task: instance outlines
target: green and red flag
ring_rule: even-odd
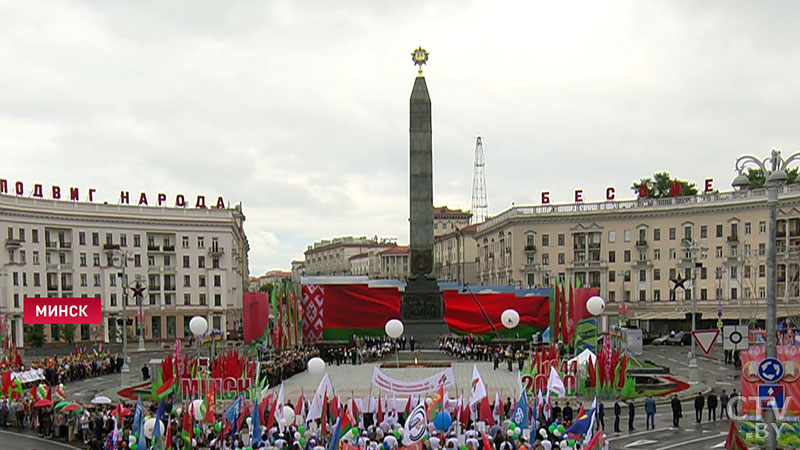
[[[729,432],[725,444],[725,450],[747,450],[747,447],[742,439],[735,422],[732,419],[730,422]]]
[[[185,444],[185,448],[192,448],[193,428],[193,403],[189,403],[189,407],[188,410],[184,411],[183,423],[182,427],[181,436]]]
[[[426,412],[429,422],[433,422],[437,414],[443,410],[444,396],[444,385],[442,384],[429,405]]]

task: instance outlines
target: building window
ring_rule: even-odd
[[[738,290],[736,287],[732,287],[734,288],[731,288],[731,294],[730,299],[733,300],[737,299],[738,297]]]
[[[721,224],[717,224],[716,227],[716,237],[719,238],[723,237],[723,225]]]
[[[134,266],[137,267],[141,267],[141,255],[137,254],[135,254],[134,257]]]
[[[624,262],[630,262],[631,258],[631,251],[629,250],[624,250]]]
[[[700,300],[708,300],[707,290],[706,288],[702,288],[700,291]]]
[[[110,274],[109,275],[109,286],[114,287],[116,287],[116,274],[114,273]]]
[[[549,234],[543,234],[542,237],[542,246],[549,246]]]
[[[647,251],[645,250],[640,250],[639,253],[639,260],[642,261],[647,261]]]
[[[214,299],[214,306],[219,307],[221,306],[221,294],[215,294]]]
[[[738,273],[737,272],[737,266],[732,266],[729,268],[730,278],[732,280],[736,280],[737,278]]]
[[[639,290],[639,301],[646,301],[646,290]]]
[[[155,266],[155,256],[153,255],[148,255],[148,266],[152,267]]]
[[[98,246],[99,244],[99,233],[95,232],[93,232],[92,235],[92,245],[94,246]]]
[[[758,274],[759,278],[764,278],[765,276],[765,264],[764,266],[763,264],[758,266]]]
[[[190,268],[190,256],[188,255],[184,255],[183,258],[183,268]]]
[[[205,275],[199,275],[199,287],[204,287],[206,286],[206,282]]]
[[[139,234],[134,234],[133,237],[134,247],[140,247],[141,245],[141,238]]]
[[[184,295],[184,305],[191,305],[191,294],[187,293],[185,294]]]
[[[660,249],[654,249],[653,254],[654,261],[655,260],[660,260],[660,258],[661,254]]]
[[[744,227],[744,231],[745,235],[750,235],[751,233],[751,224],[750,222],[746,222]]]
[[[100,265],[100,254],[98,253],[93,253],[93,266],[95,267],[99,267]]]
[[[702,225],[700,228],[700,238],[703,239],[707,238],[707,227],[706,225]]]
[[[164,297],[164,304],[168,306],[173,304],[173,298],[174,294],[165,294]]]
[[[19,286],[19,275],[17,272],[13,272],[12,274],[13,284],[15,286]]]
[[[39,251],[33,251],[32,254],[32,261],[34,265],[38,265],[40,262],[39,255]]]
[[[685,225],[684,228],[684,238],[688,240],[691,240],[692,238],[692,226],[688,225]]]
[[[615,251],[609,251],[608,254],[608,259],[609,263],[615,263]]]
[[[707,279],[707,267],[704,266],[700,268],[700,279],[703,280]]]
[[[766,231],[766,222],[764,221],[760,221],[759,224],[759,233],[765,233]]]
[[[660,269],[656,268],[653,272],[653,277],[654,281],[660,281],[661,278],[660,273]]]
[[[115,293],[111,293],[110,296],[110,306],[112,307],[116,307],[117,305],[117,294]]]
[[[718,258],[722,258],[723,256],[723,251],[722,246],[717,246],[716,249],[716,257]]]
[[[106,233],[105,236],[106,244],[109,245],[113,245],[113,235],[110,233]]]
[[[202,236],[198,236],[197,239],[197,246],[199,249],[203,249],[204,247],[204,237]]]
[[[565,264],[565,254],[563,253],[559,253],[558,256],[558,264],[562,265]]]
[[[608,233],[608,242],[611,243],[615,243],[616,241],[616,233],[614,230],[610,230]]]
[[[630,282],[631,280],[631,272],[627,270],[623,272],[623,281],[626,282]]]
[[[221,287],[221,276],[219,275],[214,275],[214,287]]]
[[[37,229],[33,229],[31,235],[32,233],[32,242],[35,243],[39,243],[39,233]]]
[[[88,278],[87,274],[83,273],[81,274],[80,275],[80,285],[83,287],[87,287],[88,285]]]
[[[33,286],[36,287],[40,287],[40,274],[37,272],[36,271],[33,275]]]
[[[669,230],[669,240],[675,240],[676,238],[676,228],[674,227],[670,227]]]
[[[219,267],[220,269],[220,262],[218,257],[212,257],[212,268],[218,269]],[[510,254],[510,250],[509,248],[509,252]]]
[[[766,247],[765,243],[759,243],[758,246],[758,255],[761,256],[765,256],[766,252]]]
[[[751,244],[745,244],[744,248],[746,257],[750,257],[751,255]]]
[[[608,274],[608,282],[610,283],[614,283],[616,278],[616,272],[614,271],[609,271]]]
[[[86,243],[86,237],[85,232],[79,232],[79,244],[81,245],[85,245]]]
[[[182,236],[182,248],[189,248],[189,237],[187,236]]]
[[[559,236],[557,237],[559,246],[564,246],[565,244],[565,234],[562,233],[557,235]]]
[[[166,330],[167,338],[175,338],[176,336],[176,317],[174,316],[167,316],[166,319]]]
[[[122,247],[126,247],[127,245],[127,235],[123,233],[123,234],[120,235],[120,246]]]
[[[747,265],[748,266],[744,266],[744,278],[748,279],[751,278],[751,266]]]
[[[152,337],[156,339],[161,338],[161,317],[159,316],[152,316],[151,319],[151,331]]]
[[[221,316],[214,316],[212,321],[214,330],[221,330]]]
[[[608,291],[608,296],[609,302],[615,302],[616,300],[616,292],[612,290]]]
[[[535,235],[533,234],[526,234],[526,250],[532,250],[535,246]]]
[[[100,278],[100,274],[93,274],[93,285],[94,287],[98,287],[101,285]]]
[[[199,303],[201,306],[205,306],[206,304],[206,295],[205,293],[201,293],[200,295],[199,293]]]
[[[639,281],[642,282],[646,282],[647,280],[647,272],[645,269],[641,269],[639,272]]]
[[[659,289],[655,289],[653,292],[653,297],[654,301],[660,301],[661,299],[660,291]]]
[[[654,241],[660,241],[661,239],[661,232],[660,228],[655,228],[653,231],[653,237]]]
[[[542,265],[544,266],[548,266],[549,264],[549,254],[545,253],[543,253],[542,256]]]
[[[149,305],[156,305],[158,304],[158,300],[159,294],[150,294],[149,297]]]
[[[198,257],[198,268],[205,268],[205,260],[204,256],[200,255]]]
[[[624,238],[624,242],[630,242],[631,240],[631,230],[627,229],[623,231]]]
[[[184,275],[184,287],[190,287],[191,283],[190,282],[191,276],[189,275]]]

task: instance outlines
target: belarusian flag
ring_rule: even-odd
[[[184,441],[186,448],[192,448],[193,428],[193,405],[191,402],[188,410],[184,411],[183,423],[183,427],[181,432],[181,436]]]
[[[436,416],[440,412],[443,410],[444,392],[444,386],[440,384],[440,387],[430,404],[428,406],[426,413],[428,417],[429,422],[433,422]]]
[[[747,450],[747,447],[744,443],[739,433],[738,429],[733,420],[731,420],[730,423],[729,432],[725,444],[725,450]]]

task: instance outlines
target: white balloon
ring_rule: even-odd
[[[246,423],[249,429],[250,428],[252,427],[252,417],[250,416],[249,415],[246,419]]]
[[[404,325],[400,320],[396,319],[392,319],[387,321],[385,325],[385,331],[388,336],[392,338],[396,338],[400,337],[403,333],[404,329]]]
[[[294,435],[295,440],[299,440],[302,437],[300,433],[299,432],[295,432]]]
[[[587,300],[586,307],[588,312],[594,316],[596,316],[604,312],[606,304],[604,298],[597,296],[592,296]]]
[[[150,418],[144,422],[143,427],[144,434],[146,438],[151,439],[153,435],[153,432],[155,427],[156,419],[154,418]],[[160,430],[164,431],[165,430],[163,421],[160,425]]]
[[[425,399],[426,404],[429,405],[432,403],[432,399],[428,397],[428,398]]]
[[[286,423],[286,425],[293,425],[295,421],[295,414],[293,409],[289,406],[284,406],[283,409],[283,419],[285,419]]]
[[[205,418],[207,410],[207,406],[205,404],[203,400],[197,399],[192,402],[192,407],[194,415],[194,419],[197,421],[203,421]]]
[[[501,321],[506,328],[510,329],[516,327],[519,323],[520,319],[519,314],[516,310],[512,309],[507,309],[502,313],[501,317]]]
[[[196,441],[197,440],[193,438],[191,442],[192,442],[192,448],[196,448],[197,444]]]
[[[199,336],[205,333],[208,329],[208,322],[204,317],[200,316],[194,316],[190,321],[189,326],[190,330],[195,336]]]
[[[129,444],[132,444],[137,442],[136,435],[135,437],[132,433],[129,437]]]
[[[282,426],[286,427],[288,424],[287,420],[285,419],[287,418],[281,418],[280,423]]]
[[[508,430],[507,428],[506,434],[509,436],[513,436],[514,434],[514,430],[513,430],[509,428]]]
[[[323,373],[325,369],[325,363],[322,359],[318,357],[314,357],[309,360],[307,364],[308,371],[313,375],[319,375]]]
[[[515,436],[519,436],[521,432],[521,429],[518,427],[513,430]]]

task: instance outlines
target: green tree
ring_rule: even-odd
[[[643,178],[637,182],[634,182],[631,188],[638,197],[642,186],[647,186],[648,198],[665,198],[671,196],[673,182],[681,185],[681,196],[696,195],[698,191],[694,183],[683,180],[672,178],[668,172],[659,172],[654,174],[652,178],[649,177]]]
[[[34,325],[25,325],[24,330],[24,337],[26,344],[30,345],[34,347],[41,347],[44,342],[44,325],[40,324],[36,324]]]
[[[268,283],[261,285],[259,289],[259,292],[263,292],[266,293],[271,294],[273,288],[273,284],[271,283]]]
[[[72,344],[74,341],[75,333],[77,326],[76,324],[61,324],[59,327],[59,332],[63,338],[68,344]]]
[[[766,177],[763,170],[759,169],[748,168],[746,175],[748,178],[750,183],[748,187],[750,189],[762,188],[766,186]],[[800,175],[800,168],[793,167],[786,170],[788,178],[787,182],[789,184],[798,182],[798,175]]]

